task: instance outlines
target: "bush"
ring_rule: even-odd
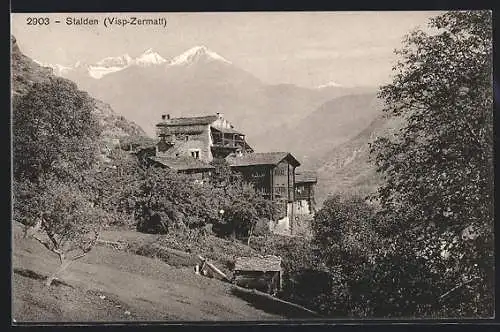
[[[151,167],[144,172],[134,193],[132,194],[134,202],[134,210],[137,221],[137,229],[141,231],[159,233],[165,233],[174,228],[197,228],[202,227],[208,223],[212,223],[218,219],[217,203],[214,203],[215,198],[211,195],[211,191],[209,185],[200,185],[195,183],[190,178],[165,169]]]

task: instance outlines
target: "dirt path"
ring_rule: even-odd
[[[255,308],[243,300],[231,295],[229,285],[219,281],[195,275],[192,269],[172,267],[158,260],[130,254],[103,247],[95,247],[88,256],[70,266],[59,278],[83,291],[93,290],[122,302],[129,307],[130,317],[116,317],[115,320],[135,318],[139,320],[278,320],[283,318]],[[46,275],[55,270],[58,265],[57,258],[36,242],[32,240],[18,239],[13,242],[13,268],[28,269]],[[22,296],[23,290],[17,289],[14,293]],[[67,303],[63,301],[60,304],[63,309]],[[30,293],[30,288],[23,291]],[[58,312],[66,312],[62,309]]]

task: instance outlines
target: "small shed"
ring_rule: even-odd
[[[266,256],[254,257],[237,257],[235,261],[233,279],[233,283],[242,287],[256,289],[270,294],[274,294],[282,288],[282,276],[281,257],[270,255]]]

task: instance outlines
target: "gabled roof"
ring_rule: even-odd
[[[230,166],[237,167],[249,166],[260,165],[276,165],[286,158],[289,162],[296,167],[300,165],[299,161],[295,158],[288,152],[268,152],[266,153],[252,153],[244,154],[240,156],[229,155],[226,159]]]
[[[304,170],[296,170],[295,175],[295,183],[316,183],[317,181],[317,177],[315,172],[314,171]]]
[[[236,257],[235,263],[234,270],[243,271],[281,271],[281,258],[277,256],[268,255],[270,256],[256,257]]]
[[[188,156],[181,156],[173,158],[169,157],[157,156],[153,156],[148,158],[158,163],[176,171],[195,170],[207,170],[214,169],[214,167],[198,159]]]
[[[209,116],[187,117],[173,118],[164,120],[156,125],[157,126],[159,127],[164,126],[174,126],[197,125],[207,125],[212,123],[216,120],[218,119],[217,115],[209,115]]]

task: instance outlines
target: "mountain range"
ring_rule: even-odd
[[[79,61],[72,65],[48,64],[36,61],[40,66],[52,68],[55,74],[59,76],[75,77],[84,76],[88,76],[95,79],[99,79],[107,75],[124,69],[131,66],[147,67],[149,66],[158,65],[166,62],[167,61],[151,49],[148,49],[138,57],[134,58],[127,54],[114,57],[107,57],[95,63],[90,64]]]
[[[328,84],[321,88],[307,88],[289,84],[270,85],[265,83],[250,73],[240,68],[229,60],[204,46],[195,46],[177,56],[167,60],[151,49],[135,58],[125,55],[106,58],[94,64],[84,64],[80,62],[72,66],[45,65],[55,69],[55,73],[74,81],[83,89],[100,99],[110,104],[116,111],[138,124],[151,136],[155,136],[155,125],[164,113],[174,116],[185,116],[221,113],[247,135],[251,144],[254,137],[283,124],[290,125],[303,118],[327,101],[339,96],[376,90],[372,87],[343,87],[336,84]],[[273,148],[256,140],[254,148],[263,151]]]

